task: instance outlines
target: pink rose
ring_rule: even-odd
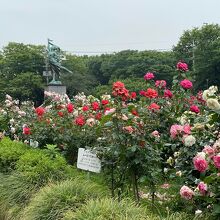
[[[164,92],[164,97],[172,98],[173,96],[172,92],[168,89],[167,88]]]
[[[220,155],[219,154],[213,157],[214,164],[216,168],[220,169]]]
[[[183,132],[186,134],[190,134],[191,132],[191,126],[187,124],[188,125],[184,125],[183,128]]]
[[[186,63],[179,61],[177,64],[177,70],[183,71],[184,72],[188,71],[188,65]]]
[[[180,84],[182,88],[187,89],[191,89],[193,86],[192,82],[190,80],[186,79],[185,79],[181,81]]]
[[[192,190],[188,187],[184,185],[184,186],[181,187],[180,192],[181,197],[187,200],[193,199],[192,198],[194,194],[193,190]]]
[[[203,150],[203,152],[207,154],[208,156],[212,157],[215,153],[215,149],[210,146],[205,146]]]
[[[135,131],[134,130],[132,126],[127,126],[123,127],[123,130],[130,134],[131,134]]]
[[[197,157],[194,157],[193,161],[195,169],[199,171],[200,172],[205,172],[207,170],[208,166],[208,165],[207,161],[203,158],[199,156],[195,156]]]
[[[169,189],[171,185],[169,183],[165,183],[159,187],[161,187],[161,188],[165,189]]]
[[[156,87],[165,88],[166,86],[166,81],[164,80],[156,80],[155,85]]]
[[[155,137],[159,138],[160,136],[159,132],[156,130],[152,132],[151,135]]]
[[[200,182],[197,187],[202,195],[205,195],[207,191],[207,184],[203,183],[205,182]]]
[[[153,77],[155,77],[153,73],[149,72],[145,74],[144,79],[146,80],[150,80],[155,78]]]
[[[191,105],[190,107],[190,111],[197,113],[201,112],[200,111],[199,107],[196,105]]]
[[[176,138],[177,135],[180,134],[183,128],[181,125],[180,125],[174,124],[176,125],[172,125],[170,129],[170,132],[171,136],[173,139]]]

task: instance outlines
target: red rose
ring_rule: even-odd
[[[160,106],[155,103],[152,103],[149,107],[148,105],[148,109],[151,110],[159,110],[160,108]]]
[[[58,112],[57,112],[60,117],[63,117],[64,115],[64,113],[60,111]]]
[[[99,109],[99,103],[97,102],[93,102],[92,105],[93,110],[96,111]]]
[[[42,107],[37,107],[35,110],[35,111],[38,116],[42,116],[45,112],[45,109]]]
[[[68,112],[71,113],[72,113],[74,109],[74,105],[72,103],[68,103],[66,107]]]
[[[167,88],[164,92],[164,97],[172,98],[173,96],[172,92],[168,89]]]
[[[121,89],[125,87],[124,85],[125,84],[119,81],[118,81],[114,83],[113,84],[113,90]]]
[[[100,112],[95,115],[95,119],[100,120],[102,116],[102,113]]]
[[[29,127],[24,127],[23,130],[23,134],[28,135],[30,135],[31,134],[30,129]]]
[[[197,113],[201,112],[200,111],[199,107],[197,105],[194,105],[190,106],[190,111]]]
[[[138,116],[138,114],[137,110],[133,109],[132,109],[131,113],[136,116]]]
[[[146,92],[145,96],[149,98],[154,98],[158,97],[158,94],[156,90],[149,88],[148,88]]]
[[[83,126],[85,124],[85,120],[83,116],[81,115],[77,117],[76,116],[75,123],[76,125]]]
[[[106,107],[104,110],[104,114],[107,110],[108,111],[112,108],[109,107]]]
[[[85,105],[85,106],[82,107],[82,110],[85,112],[89,110],[89,107]]]
[[[112,91],[113,96],[118,97],[116,96],[120,96],[124,102],[125,101],[129,98],[129,91],[127,90],[122,82],[118,81],[119,82],[115,82],[113,85],[113,93]]]
[[[131,92],[131,99],[136,99],[137,94],[135,93],[137,92]]]
[[[103,100],[101,101],[102,105],[106,105],[110,102],[107,100]]]
[[[146,96],[146,91],[142,90],[138,93],[142,96]]]

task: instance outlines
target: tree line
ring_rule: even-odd
[[[217,24],[207,24],[200,27],[184,31],[178,42],[171,51],[148,51],[126,50],[112,54],[105,54],[94,56],[78,56],[71,54],[66,54],[66,58],[62,64],[73,72],[61,74],[61,80],[67,87],[67,92],[70,97],[80,92],[87,94],[99,95],[103,93],[111,91],[111,83],[116,80],[120,80],[125,82],[128,89],[141,88],[144,86],[143,77],[146,72],[151,71],[155,73],[157,79],[166,79],[169,85],[172,81],[172,79],[175,74],[177,61],[182,60],[188,63],[194,79],[196,89],[204,89],[211,85],[220,85],[220,26]],[[35,101],[37,105],[43,101],[43,91],[47,81],[43,75],[45,68],[45,46],[32,45],[20,43],[11,42],[0,50],[0,100],[4,100],[5,93],[21,100],[31,100]]]

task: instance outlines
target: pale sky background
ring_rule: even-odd
[[[184,30],[203,25],[205,23],[216,23],[220,24],[220,0],[0,0],[0,49],[11,41],[34,44],[47,44],[47,38],[53,39],[55,44],[59,45],[63,50],[79,54],[92,54],[118,51],[128,49],[147,50],[151,49],[164,50],[170,50],[177,42]]]

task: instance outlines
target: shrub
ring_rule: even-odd
[[[31,182],[36,184],[40,186],[45,185],[48,181],[49,180],[59,180],[64,178],[68,176],[68,172],[69,173],[71,168],[67,164],[65,159],[61,156],[57,155],[53,158],[42,150],[34,149],[32,149],[21,156],[16,165],[16,170],[23,173],[24,176]]]
[[[10,139],[6,138],[5,138],[1,141],[0,142],[0,171],[5,173],[15,169],[16,163],[19,160],[20,156],[24,154],[28,150],[28,146],[20,142],[11,141]]]
[[[44,187],[46,188],[41,189],[39,193],[34,197],[24,211],[22,217],[23,220],[51,220],[60,219],[65,211],[69,209],[75,210],[78,208],[89,199],[96,198],[106,194],[105,189],[101,186],[91,181],[87,181],[79,178],[72,180],[67,180],[58,184],[54,184]]]
[[[115,200],[104,198],[105,199],[95,200],[90,200],[83,206],[75,212],[70,210],[65,214],[63,220],[92,220],[96,219],[103,220],[143,220],[147,220],[153,219],[153,216],[142,207],[139,207],[132,202],[128,200],[123,200],[119,202]]]

